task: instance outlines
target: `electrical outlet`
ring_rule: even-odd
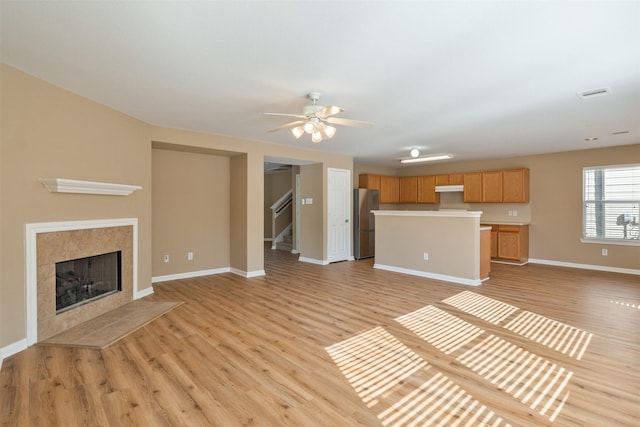
[[[169,255],[164,255],[164,261],[165,263],[169,262]]]
[[[513,216],[513,211],[511,210],[508,211],[508,216]]]
[[[601,254],[602,252],[602,256],[608,256],[608,250],[609,249],[603,248]]]
[[[513,216],[518,216],[518,211],[517,210],[513,210]]]
[[[428,252],[424,252],[423,257],[424,260],[429,260],[429,254]]]
[[[193,252],[188,252],[187,257],[188,260],[193,260]]]

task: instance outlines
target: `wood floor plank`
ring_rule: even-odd
[[[465,421],[471,425],[640,426],[640,298],[639,276],[529,264],[519,267],[494,263],[490,280],[475,288],[374,269],[372,259],[320,266],[297,261],[297,256],[265,246],[265,277],[245,278],[229,273],[154,284],[154,294],[144,299],[150,301],[185,301],[180,306],[103,350],[34,346],[5,360],[0,373],[1,426],[53,425],[156,426],[350,426],[452,425]],[[406,370],[398,353],[411,354],[419,369]],[[330,355],[330,350],[355,342],[339,360]],[[470,296],[475,308],[446,302]],[[578,343],[580,333],[589,334],[589,339]],[[436,317],[447,320],[435,327]]]

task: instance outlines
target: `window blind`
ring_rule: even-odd
[[[583,238],[590,239],[635,240],[639,239],[640,217],[640,164],[632,165],[596,167],[583,168],[583,201],[584,207],[583,230]]]

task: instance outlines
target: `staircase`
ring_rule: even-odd
[[[272,216],[272,236],[274,236],[271,249],[283,250],[291,252],[293,248],[292,223],[292,207],[293,203],[292,190],[290,190],[271,206]]]
[[[276,244],[276,248],[277,250],[281,250],[289,252],[291,252],[293,248],[293,234],[291,228],[289,228],[289,232],[285,234],[282,236],[283,240],[281,241],[277,241]]]

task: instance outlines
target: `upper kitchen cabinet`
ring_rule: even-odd
[[[407,177],[399,177],[399,203],[418,203],[418,177],[414,176]]]
[[[380,176],[380,197],[379,199],[380,203],[399,203],[399,178],[391,176]]]
[[[464,173],[455,173],[453,174],[435,175],[435,186],[448,185],[464,185]]]
[[[448,185],[463,185],[464,183],[464,174],[462,173],[456,173],[448,175],[449,179]]]
[[[447,174],[443,174],[445,175],[436,175],[435,178],[435,185],[439,186],[444,185],[449,185],[449,175]]]
[[[464,188],[463,198],[465,203],[479,203],[483,202],[483,172],[476,172],[474,173],[465,173],[463,178]]]
[[[491,171],[489,172],[483,172],[482,183],[482,198],[483,202],[490,203],[499,203],[503,201],[503,171]]]
[[[521,168],[521,169],[490,171],[471,173],[464,173],[464,202],[469,203],[525,203],[529,202],[529,169]],[[451,185],[451,174],[448,181]]]
[[[446,184],[438,184],[438,176],[418,176],[417,179],[417,203],[440,203],[440,194],[435,192],[435,185],[448,185]]]
[[[381,175],[365,174],[359,174],[359,188],[374,189],[380,191]]]
[[[392,203],[396,204],[399,203],[399,195],[400,189],[398,177],[390,176],[385,176],[369,174],[359,174],[359,188],[375,189],[379,191],[379,203]]]
[[[520,169],[506,170],[502,171],[503,179],[503,191],[502,202],[507,203],[525,203],[529,202],[529,169],[525,168]]]

